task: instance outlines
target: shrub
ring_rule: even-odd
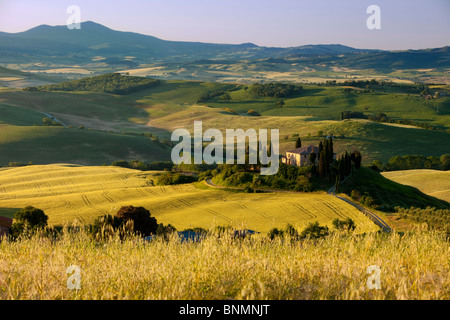
[[[223,110],[228,113],[230,114],[237,115],[237,112],[233,109],[226,107],[228,108],[224,108]]]
[[[247,113],[248,115],[253,116],[261,116],[261,114],[256,111],[252,109],[250,109]]]
[[[156,234],[157,228],[158,226],[156,218],[152,217],[149,211],[143,207],[125,206],[122,206],[117,213],[117,217],[125,222],[131,220],[133,223],[133,230],[134,232],[143,236],[147,236],[151,234]]]
[[[296,180],[296,184],[297,183],[294,189],[296,191],[308,192],[312,190],[312,185],[308,178],[307,177],[303,175],[299,175]]]
[[[329,230],[327,226],[321,226],[320,227],[319,222],[315,221],[317,222],[311,223],[301,232],[300,237],[302,239],[309,238],[313,239],[317,239],[325,237],[329,235]]]
[[[282,237],[284,235],[284,231],[280,229],[276,228],[272,228],[270,231],[269,229],[268,236],[271,240],[275,239],[275,237]]]
[[[354,201],[358,201],[359,202],[361,198],[361,195],[359,191],[357,190],[352,190],[351,193],[351,197]]]
[[[254,191],[254,189],[248,184],[246,184],[243,189],[244,192],[247,193],[253,193]]]
[[[159,223],[156,231],[156,235],[161,236],[167,237],[169,235],[175,232],[176,232],[176,228],[170,224],[166,225]]]
[[[360,203],[367,207],[376,209],[379,206],[376,203],[375,199],[369,195],[366,194],[362,196],[360,200]]]
[[[332,223],[335,228],[340,231],[345,231],[349,232],[354,231],[356,227],[355,222],[350,218],[348,218],[344,220],[334,219]]]
[[[95,219],[91,227],[91,232],[95,238],[99,239],[103,239],[113,235],[123,224],[123,220],[116,216],[108,215],[104,215]]]

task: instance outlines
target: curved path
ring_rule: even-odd
[[[370,219],[376,224],[385,232],[391,232],[392,228],[378,216],[378,215],[362,206],[354,202],[342,197],[336,195],[335,190],[335,185],[334,185],[328,190],[328,194],[337,197],[337,198],[346,202],[358,209],[360,211]]]

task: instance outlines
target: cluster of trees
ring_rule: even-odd
[[[154,87],[160,84],[160,80],[147,78],[128,76],[123,76],[117,73],[111,73],[93,77],[84,78],[77,80],[70,81],[54,84],[41,86],[37,88],[26,88],[23,90],[34,91],[90,91],[95,92],[117,94],[122,95]]]
[[[318,177],[324,178],[328,177],[330,182],[333,181],[339,182],[343,180],[352,173],[353,167],[357,169],[361,168],[362,156],[359,150],[354,150],[350,153],[346,152],[337,159],[335,157],[333,142],[333,138],[331,136],[319,142],[319,154],[317,155],[311,152],[309,160],[313,163],[318,156],[318,166],[317,170],[313,165],[312,171],[316,173]]]
[[[265,186],[277,189],[296,191],[308,192],[313,190],[312,184],[308,176],[310,176],[312,169],[311,167],[300,167],[288,165],[280,163],[278,172],[274,175],[263,176],[259,176],[259,185]]]
[[[342,111],[340,114],[340,120],[355,118],[360,119],[365,119],[369,118],[362,112],[354,111]]]
[[[396,210],[400,218],[407,219],[411,220],[418,223],[423,223],[427,225],[429,229],[445,231],[450,232],[450,209],[437,209],[433,207],[428,207],[424,209],[414,207],[406,208],[396,207]]]
[[[253,172],[256,168],[246,165],[232,165],[222,164],[212,171],[212,176],[222,185],[230,187],[243,187],[245,192],[253,192],[258,189],[275,189],[307,192],[312,191],[313,188],[309,178],[311,171],[311,167],[300,167],[292,166],[280,163],[278,172],[273,175],[260,175]]]
[[[49,117],[44,117],[42,120],[43,126],[62,126],[61,124],[53,119],[52,119]]]
[[[331,180],[331,165],[333,164],[334,156],[333,138],[331,136],[319,142],[319,153],[317,156],[319,161],[318,166],[318,170],[317,172],[320,177],[324,177],[330,175]],[[315,160],[315,156],[312,156],[314,160]]]
[[[140,160],[134,160],[130,161],[122,160],[118,160],[111,163],[112,166],[117,166],[127,168],[135,169],[143,171],[156,170],[163,170],[168,171],[172,170],[175,166],[174,162],[168,161],[157,161],[149,163],[146,163]]]
[[[395,171],[399,170],[422,169],[446,170],[450,170],[450,154],[444,154],[439,157],[433,156],[412,155],[396,156],[389,159],[387,164],[383,165],[380,161],[374,161],[372,167],[374,169],[378,171]]]
[[[420,84],[411,85],[407,84],[403,84],[390,81],[381,81],[374,79],[369,80],[346,80],[342,82],[338,82],[335,80],[329,80],[324,83],[318,84],[324,86],[347,86],[367,89],[371,88],[380,87],[388,87],[400,89],[402,92],[409,93],[418,94],[427,89],[426,85]]]
[[[273,228],[268,232],[268,236],[272,241],[276,238],[282,238],[286,237],[292,240],[317,239],[324,238],[330,234],[330,229],[326,226],[321,226],[318,221],[307,224],[309,225],[299,233],[291,224],[287,224],[285,229]],[[332,223],[335,229],[340,232],[345,232],[349,233],[353,232],[356,228],[356,223],[350,218],[342,220],[338,219],[334,219]]]
[[[201,96],[197,99],[197,103],[203,103],[208,101],[212,99],[213,98],[225,95],[226,93],[226,92],[222,90],[217,90],[219,91],[212,91],[208,93]],[[230,97],[228,93],[228,97],[225,96],[223,100],[227,100],[227,101],[231,100],[231,95]]]
[[[362,112],[356,111],[342,111],[340,114],[340,120],[351,119],[351,118],[362,119],[367,119],[375,122],[394,123],[414,126],[429,130],[433,130],[442,131],[446,132],[446,129],[439,127],[426,123],[416,121],[407,119],[393,119],[387,116],[385,113],[381,112],[374,114],[367,115]]]
[[[33,165],[33,162],[29,161],[30,162],[19,162],[13,161],[15,162],[10,162],[6,165],[9,167],[21,167],[31,165]],[[2,167],[1,164],[0,167]]]
[[[253,84],[250,88],[250,93],[256,94],[260,96],[267,97],[282,98],[287,97],[295,93],[299,92],[303,89],[301,85],[289,84],[274,82],[263,84]]]
[[[335,174],[336,176],[338,181],[342,181],[345,177],[349,176],[352,172],[353,165],[358,170],[361,166],[362,156],[360,152],[358,150],[354,150],[349,154],[347,151],[337,159],[337,162],[335,166]]]
[[[439,127],[426,123],[416,121],[408,119],[393,119],[389,117],[384,113],[377,113],[379,114],[369,115],[367,117],[368,120],[379,122],[394,123],[413,126],[418,127],[429,130],[433,130],[442,131],[446,132],[447,131],[443,128]]]
[[[338,82],[335,80],[327,80],[324,85],[329,86],[350,86],[355,87],[364,88],[371,85],[384,85],[388,83],[389,82],[383,81],[379,81],[375,79],[370,79],[372,80],[347,80],[342,82]]]
[[[196,177],[192,175],[188,175],[180,173],[174,172],[168,172],[158,177],[158,185],[172,185],[190,183],[198,181]]]
[[[360,203],[364,206],[375,209],[379,209],[380,206],[374,198],[367,191],[362,194],[357,190],[352,190],[350,194],[351,198],[356,202]]]

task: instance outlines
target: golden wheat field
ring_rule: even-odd
[[[81,299],[85,300],[148,299],[225,299],[332,299],[450,299],[450,248],[444,235],[432,232],[420,231],[408,233],[402,236],[396,233],[386,234],[371,233],[364,236],[354,234],[345,236],[335,233],[323,239],[292,242],[287,238],[271,241],[263,234],[237,241],[228,235],[219,237],[211,236],[198,243],[182,243],[174,238],[167,241],[159,239],[149,242],[133,236],[122,240],[114,236],[100,243],[95,241],[86,233],[65,230],[60,238],[56,240],[37,235],[15,241],[0,241],[0,300],[13,299]],[[367,269],[371,266],[379,267],[379,287],[374,287]],[[73,274],[67,273],[68,266],[78,266],[78,289],[74,288]]]
[[[437,198],[450,202],[450,171],[446,171],[423,169],[418,169],[416,170],[407,170],[399,171],[383,172],[382,175],[389,179],[402,184],[412,186],[418,189],[424,193]]]
[[[239,193],[207,188],[200,188],[193,184],[169,186],[152,186],[157,182],[156,172],[146,172],[118,167],[105,166],[89,167],[58,164],[60,165],[38,165],[15,168],[0,171],[0,208],[11,216],[15,209],[32,206],[42,209],[49,217],[49,225],[62,225],[66,223],[72,223],[75,219],[84,224],[91,223],[96,217],[106,214],[114,215],[121,206],[129,205],[146,207],[160,223],[171,224],[179,230],[189,228],[200,227],[208,229],[215,226],[240,226],[261,232],[266,232],[274,227],[283,228],[289,223],[300,230],[311,222],[317,221],[322,225],[332,226],[332,220],[350,217],[355,221],[358,233],[377,231],[377,226],[352,206],[325,193]]]

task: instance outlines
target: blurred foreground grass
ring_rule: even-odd
[[[54,240],[38,235],[14,241],[3,240],[0,244],[0,299],[217,299],[450,299],[450,247],[445,235],[428,231],[415,231],[404,235],[371,233],[364,235],[340,235],[335,233],[322,240],[291,241],[287,239],[270,240],[266,235],[256,235],[251,238],[237,240],[228,235],[210,236],[199,243],[182,243],[177,239],[145,241],[134,236],[121,240],[114,236],[103,242],[95,241],[84,231],[70,232],[66,230],[59,239]],[[81,267],[81,290],[68,290],[66,270],[71,264]],[[381,268],[380,278],[381,289],[369,289],[367,285],[367,266],[376,265]]]

